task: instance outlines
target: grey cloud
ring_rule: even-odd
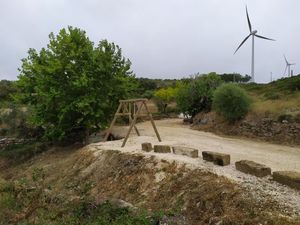
[[[275,78],[281,77],[284,69],[283,53],[285,53],[290,61],[297,63],[300,57],[298,37],[300,32],[298,28],[300,19],[299,9],[300,2],[296,0],[248,0],[244,1],[236,0],[212,0],[208,1],[194,0],[154,0],[150,1],[132,0],[88,0],[84,1],[76,0],[12,0],[0,2],[0,30],[0,79],[16,79],[21,58],[26,57],[27,50],[32,47],[38,49],[47,45],[49,32],[57,33],[60,29],[69,25],[76,26],[86,30],[89,37],[95,42],[104,39],[115,42],[122,47],[124,55],[132,61],[132,68],[138,76],[169,78],[180,78],[197,72],[204,73],[212,71],[223,73],[227,72],[250,73],[250,54],[251,42],[247,42],[234,56],[234,50],[248,33],[247,23],[245,13],[245,7],[247,3],[252,25],[262,35],[276,39],[276,42],[261,40],[256,40],[256,77],[258,82],[269,82],[270,72],[273,72]],[[294,68],[295,73],[299,72],[297,64]]]

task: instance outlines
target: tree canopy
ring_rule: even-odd
[[[122,52],[119,46],[104,40],[100,41],[96,47],[89,39],[84,31],[78,28],[69,27],[66,29],[62,29],[56,37],[52,32],[49,36],[50,41],[46,48],[42,48],[39,52],[33,48],[28,51],[28,57],[22,60],[22,66],[20,70],[18,85],[21,90],[21,94],[17,98],[23,102],[29,104],[33,107],[33,122],[45,129],[45,136],[53,140],[61,140],[69,137],[81,131],[87,132],[92,129],[97,129],[105,127],[111,115],[115,110],[119,99],[126,98],[135,90],[136,86],[135,78],[130,69],[131,64],[130,61],[122,56]]]
[[[236,73],[232,73],[228,74],[224,73],[225,74],[220,74],[221,79],[225,82],[230,82],[245,83],[249,82],[251,78],[251,76],[247,75],[244,76],[240,74]]]

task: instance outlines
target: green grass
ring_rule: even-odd
[[[24,162],[24,161],[29,159],[42,152],[47,151],[48,147],[45,143],[39,142],[29,142],[31,143],[15,144],[11,144],[4,148],[0,150],[0,157],[2,157],[10,160],[11,162],[16,163]]]
[[[285,93],[287,94],[295,92],[300,91],[300,75],[298,75],[293,77],[287,78],[283,78],[272,82],[267,84],[258,84],[254,83],[246,84],[241,84],[241,86],[245,88],[248,91],[260,95],[268,92],[272,92]]]
[[[253,83],[249,84],[241,84],[240,86],[246,90],[252,98],[253,102],[251,112],[259,116],[268,116],[272,117],[277,118],[282,115],[288,114],[295,118],[300,114],[300,75],[289,78],[285,78],[266,84],[257,84]]]

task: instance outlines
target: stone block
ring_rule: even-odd
[[[258,177],[262,177],[266,176],[271,175],[271,168],[266,166],[262,164],[257,163],[252,161],[246,160],[242,160],[235,163],[235,165],[236,169],[244,173],[250,174]]]
[[[188,156],[192,158],[198,158],[198,150],[196,149],[186,147],[178,146],[174,146],[173,148],[172,146],[173,152],[173,153],[179,155],[183,155]]]
[[[150,152],[152,149],[152,144],[150,143],[144,143],[140,144],[142,145],[142,150],[148,152]]]
[[[228,154],[219,153],[215,152],[207,151],[203,151],[202,154],[203,160],[210,161],[217,165],[224,166],[229,165],[230,163],[230,155]]]
[[[282,184],[284,184],[290,187],[300,190],[300,174],[299,172],[291,171],[276,171],[274,172],[273,173],[273,179],[278,182]]]
[[[154,145],[154,152],[159,153],[171,153],[171,147],[167,145]]]

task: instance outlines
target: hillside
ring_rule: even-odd
[[[240,84],[241,87],[245,89],[250,96],[252,102],[250,110],[245,118],[234,123],[229,123],[219,116],[213,111],[208,113],[199,113],[193,120],[193,128],[195,129],[213,132],[217,134],[250,138],[256,140],[261,140],[269,142],[287,145],[300,145],[300,75],[294,77],[281,79],[267,84]]]
[[[144,136],[138,137],[132,134],[125,148],[120,148],[122,140],[91,144],[83,148],[74,146],[65,148],[57,147],[40,154],[29,160],[17,163],[0,158],[0,224],[7,224],[128,224],[164,224],[187,225],[208,224],[212,225],[221,224],[278,224],[295,225],[300,223],[300,197],[298,191],[274,182],[270,177],[258,178],[234,170],[233,164],[225,167],[220,167],[208,162],[204,162],[201,158],[195,159],[184,156],[141,151],[140,144],[145,141],[157,143],[148,121],[137,125]],[[276,169],[291,169],[299,171],[299,167],[294,162],[275,164],[278,157],[276,151],[271,152],[281,146],[273,146],[261,143],[260,151],[257,144],[251,148],[254,144],[246,141],[228,139],[192,130],[187,126],[183,126],[179,119],[156,121],[163,140],[163,144],[181,145],[196,147],[200,150],[215,150],[221,152],[231,151],[233,163],[241,157],[258,160],[273,159],[274,164],[267,164]],[[297,159],[299,155],[295,148],[286,147],[283,157]],[[241,146],[250,146],[243,152],[236,152]],[[256,154],[261,156],[266,149],[266,157],[255,158]],[[122,126],[119,131],[124,132]],[[182,134],[179,139],[178,133]]]
[[[253,101],[253,105],[252,112],[260,116],[276,118],[280,116],[283,118],[286,116],[286,119],[293,121],[300,122],[300,75],[288,78],[284,78],[267,84],[245,84],[241,85],[252,97]]]

